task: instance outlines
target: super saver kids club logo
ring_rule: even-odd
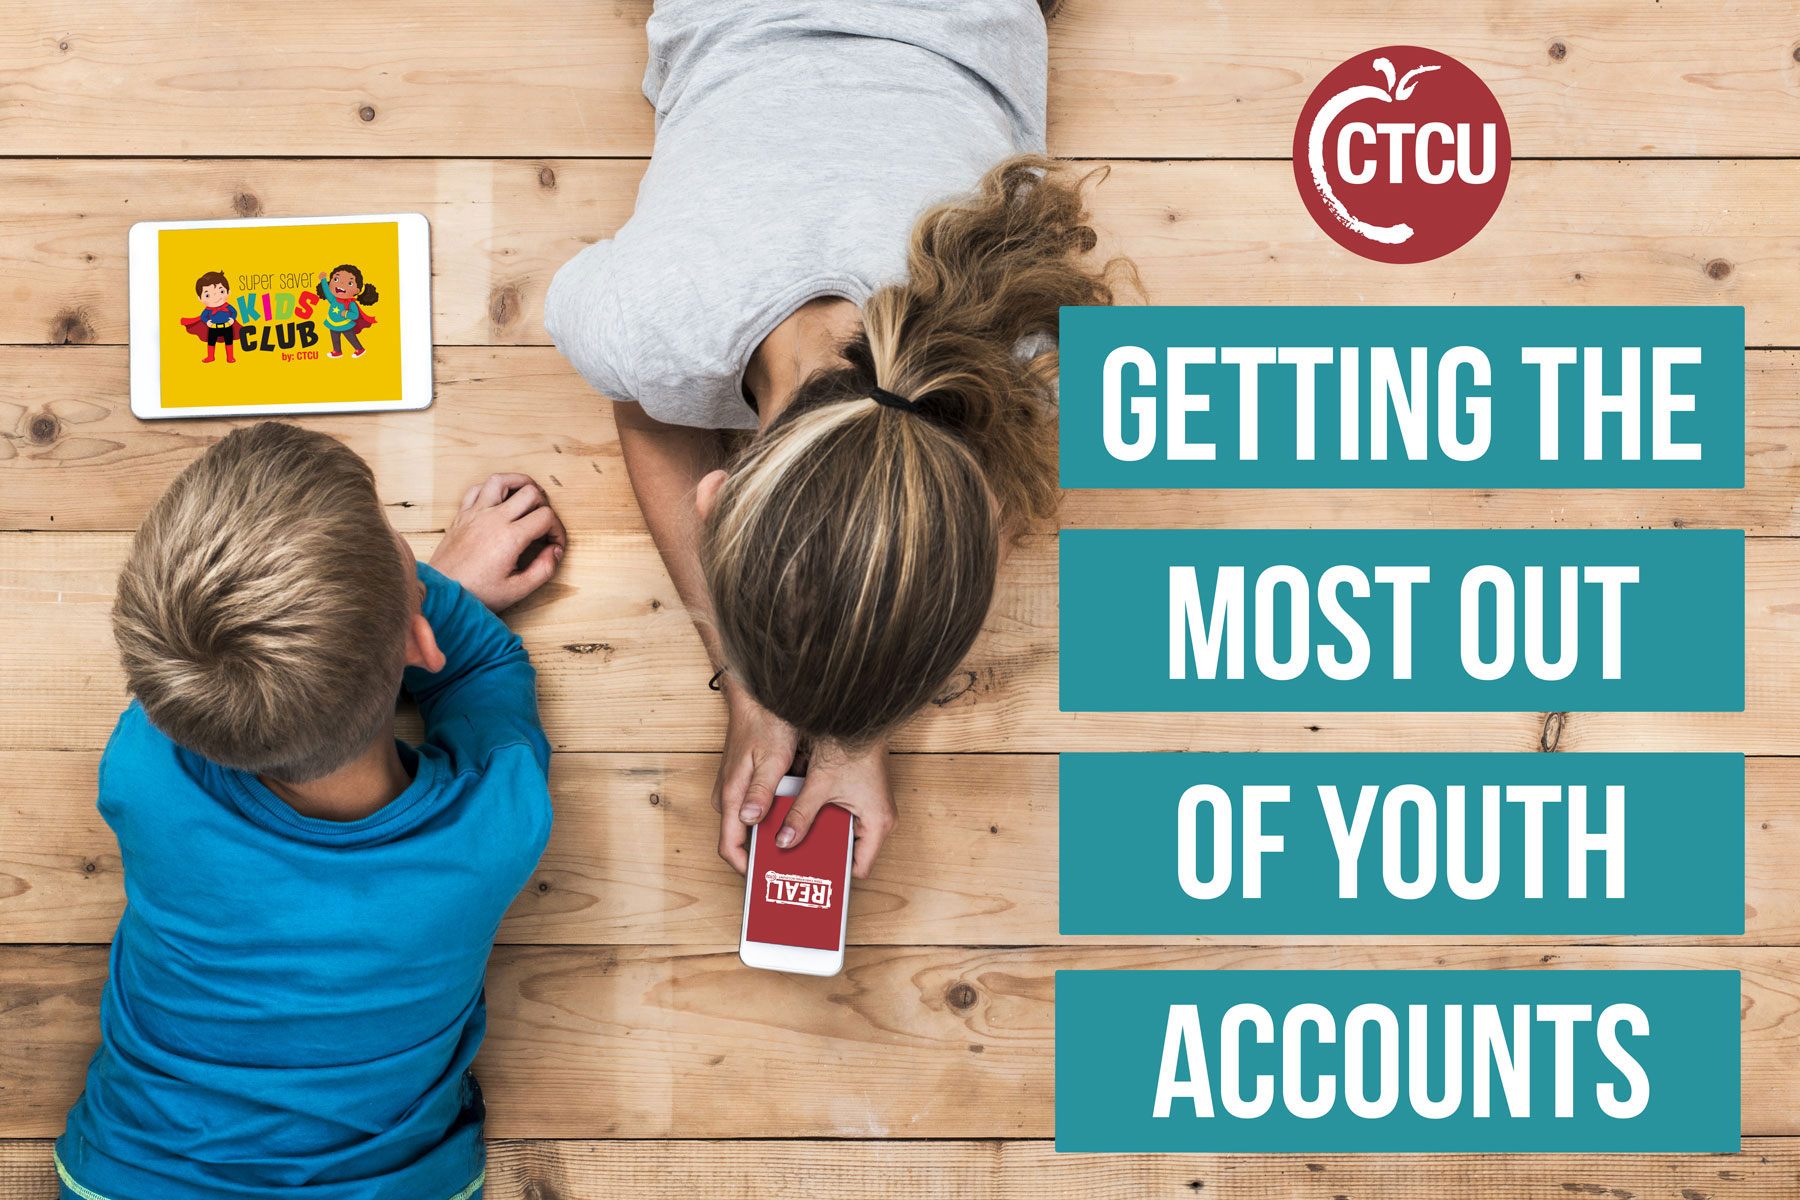
[[[1364,257],[1391,263],[1420,263],[1452,252],[1473,238],[1493,216],[1504,194],[1510,170],[1510,137],[1497,99],[1476,74],[1446,54],[1416,46],[1388,46],[1353,57],[1329,72],[1307,99],[1294,133],[1293,166],[1302,201],[1318,225],[1342,246]]]

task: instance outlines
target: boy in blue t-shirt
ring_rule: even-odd
[[[99,766],[99,809],[119,837],[127,896],[101,1007],[101,1044],[55,1152],[63,1196],[91,1200],[238,1200],[279,1195],[307,1200],[470,1200],[484,1181],[483,1104],[469,1067],[485,1031],[483,975],[500,919],[536,865],[550,831],[549,748],[538,721],[534,672],[519,640],[493,615],[549,580],[561,561],[566,534],[540,488],[522,475],[497,475],[471,490],[427,567],[388,524],[367,464],[331,437],[268,421],[232,432],[186,469],[145,517],[120,578],[112,620],[134,701],[120,719]],[[394,738],[394,699],[402,688],[418,701],[426,738],[417,748]]]

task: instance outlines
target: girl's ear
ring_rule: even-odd
[[[707,520],[715,504],[717,493],[729,476],[724,469],[716,469],[703,477],[697,486],[696,495],[696,509],[701,521]]]

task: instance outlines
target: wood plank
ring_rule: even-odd
[[[79,1094],[88,1064],[99,1041],[98,1006],[108,969],[105,952],[95,947],[36,947],[21,951],[0,951],[0,1092],[6,1103],[0,1106],[0,1137],[59,1135],[68,1109]]]
[[[0,307],[0,343],[126,343],[129,335],[127,230],[135,221],[305,215],[336,212],[418,211],[432,222],[433,336],[441,344],[549,343],[542,327],[542,297],[555,270],[591,242],[611,235],[630,216],[644,164],[639,161],[562,162],[459,160],[251,161],[54,161],[13,159],[0,162],[0,272],[8,280],[7,303]],[[318,19],[311,7],[287,10],[309,26]],[[213,133],[234,123],[209,123],[204,133],[214,154]]]
[[[331,0],[300,6],[261,6],[230,21],[204,3],[142,5],[126,0],[103,0],[72,6],[52,0],[26,0],[12,8],[12,35],[0,47],[0,139],[12,153],[187,155],[505,155],[541,153],[546,145],[576,155],[647,155],[654,116],[640,89],[647,52],[643,25],[651,5],[640,0],[593,6],[573,0],[448,5],[430,0],[395,0],[377,5]],[[346,208],[323,204],[315,211],[385,211],[367,204]]]
[[[406,532],[441,531],[454,514],[467,487],[497,469],[526,471],[546,487],[567,526],[575,531],[644,529],[620,454],[610,403],[591,390],[552,348],[451,347],[435,354],[436,402],[424,411],[309,417],[298,422],[344,440],[371,463],[393,524]],[[181,469],[241,421],[211,418],[142,422],[130,412],[126,349],[122,347],[49,348],[2,347],[0,356],[0,476],[0,528],[65,531],[101,529],[131,530]],[[1786,368],[1800,387],[1800,354]]]
[[[107,0],[79,6],[31,0],[15,7],[17,35],[0,46],[0,137],[13,153],[56,155],[645,155],[652,141],[651,109],[639,91],[646,55],[643,0],[607,5],[517,0],[450,6],[415,0],[370,6],[335,0],[287,10],[261,9],[252,21],[213,21],[204,7]],[[1726,20],[1705,0],[1630,1],[1500,0],[1450,7],[1423,0],[1350,8],[1323,0],[1200,6],[1173,0],[1071,0],[1051,26],[1050,141],[1064,155],[1287,158],[1299,108],[1322,76],[1344,58],[1375,46],[1419,41],[1458,57],[1481,76],[1501,99],[1518,156],[1795,154],[1800,148],[1792,13],[1780,4],[1735,4]]]
[[[1491,1197],[1497,1200],[1567,1200],[1573,1195],[1718,1200],[1791,1200],[1800,1172],[1800,1146],[1791,1138],[1745,1138],[1736,1155],[1559,1154],[1279,1155],[1057,1155],[1051,1141],[813,1140],[489,1140],[486,1200],[689,1200],[697,1195],[719,1200],[861,1200],[901,1196],[914,1200],[1040,1200],[1046,1196],[1078,1196],[1107,1200],[1204,1195],[1222,1200],[1335,1200],[1341,1196],[1374,1196],[1386,1200],[1442,1200],[1446,1197]],[[56,1200],[58,1193],[49,1140],[0,1141],[0,1193],[14,1200]]]
[[[1749,346],[1800,346],[1800,319],[1765,300],[1800,289],[1788,267],[1794,255],[1792,230],[1800,226],[1800,195],[1777,196],[1771,191],[1800,171],[1800,162],[1762,160],[1663,162],[1641,161],[1515,162],[1506,198],[1485,230],[1454,254],[1398,270],[1337,247],[1301,208],[1290,163],[1120,163],[1096,192],[1093,206],[1103,246],[1137,260],[1151,302],[1158,304],[1744,305]]]
[[[734,941],[741,912],[743,882],[713,855],[718,822],[709,797],[718,759],[710,754],[613,755],[573,753],[552,760],[556,820],[548,850],[499,931],[500,943],[718,945]],[[1112,942],[1229,944],[1231,937],[1061,938],[1057,929],[1058,800],[1055,758],[1049,755],[899,756],[894,761],[896,800],[903,818],[869,878],[852,889],[851,942],[858,945],[1021,945]],[[0,943],[107,942],[125,900],[115,839],[91,804],[97,755],[91,752],[0,751],[0,774],[9,784],[0,807]],[[1800,945],[1800,881],[1791,868],[1800,857],[1800,759],[1749,759],[1746,768],[1746,931],[1743,937],[1634,937],[1591,940],[1634,943]],[[1254,938],[1260,944],[1557,944],[1557,937],[1306,937]]]
[[[1800,1147],[1788,1139],[1747,1138],[1736,1156],[1612,1155],[1416,1155],[1383,1158],[1366,1155],[1057,1155],[1050,1141],[956,1142],[498,1142],[490,1145],[489,1200],[570,1196],[687,1200],[692,1196],[834,1200],[903,1196],[916,1200],[1040,1200],[1048,1195],[1117,1200],[1204,1195],[1221,1200],[1336,1200],[1339,1196],[1378,1197],[1382,1200],[1439,1200],[1460,1196],[1531,1200],[1569,1200],[1571,1193],[1718,1200],[1774,1200],[1791,1195],[1800,1174]]]
[[[1746,577],[1747,707],[1745,712],[1704,714],[1354,713],[1062,714],[1057,707],[1056,552],[1054,538],[1033,536],[1008,559],[983,638],[940,696],[897,737],[896,748],[938,752],[1100,750],[1533,750],[1715,750],[1759,754],[1800,754],[1800,606],[1800,540],[1771,538],[1749,540]],[[611,751],[715,751],[722,737],[722,702],[704,686],[711,670],[647,534],[576,532],[559,578],[508,616],[530,648],[539,673],[540,707],[552,743],[559,749]],[[100,749],[124,701],[108,620],[116,571],[129,543],[124,534],[7,533],[0,539],[0,676],[33,683],[0,691],[0,749]],[[435,539],[422,534],[414,545],[424,559]]]
[[[1067,527],[1135,527],[1742,528],[1753,534],[1800,535],[1800,512],[1792,502],[1800,458],[1800,351],[1751,351],[1747,367],[1746,488],[1685,491],[1385,490],[1080,491],[1065,493],[1060,522]],[[436,354],[437,402],[424,412],[319,416],[301,421],[347,441],[371,462],[396,526],[410,532],[444,529],[469,482],[499,467],[526,470],[549,488],[567,524],[573,529],[638,530],[644,528],[620,458],[610,405],[575,375],[553,349],[446,347]],[[142,422],[129,413],[126,351],[119,347],[60,348],[0,347],[0,515],[0,529],[131,530],[178,471],[239,421],[224,419]]]
[[[1538,948],[1090,948],[1073,957],[1067,948],[852,948],[841,977],[820,979],[749,970],[732,954],[649,948],[511,947],[497,948],[488,972],[489,1033],[476,1067],[488,1100],[488,1132],[494,1137],[1045,1137],[1053,1130],[1054,972],[1074,965],[1094,969],[1731,969],[1743,972],[1742,1128],[1749,1135],[1800,1135],[1800,950],[1754,948],[1572,947],[1546,952]],[[1,1138],[54,1136],[79,1089],[97,1026],[96,1006],[107,963],[101,947],[2,947],[0,993],[20,998],[0,1012]]]
[[[1791,269],[1800,219],[1800,160],[1518,162],[1506,198],[1487,229],[1454,255],[1399,270],[1340,249],[1305,215],[1287,162],[1121,162],[1095,194],[1096,221],[1109,247],[1138,258],[1150,298],[1158,304],[1743,304],[1750,346],[1800,346],[1800,277]],[[0,159],[0,263],[11,302],[0,308],[0,344],[124,343],[128,337],[126,230],[136,220],[416,209],[433,221],[434,335],[439,344],[544,344],[541,299],[555,269],[587,244],[610,235],[630,216],[642,161],[518,160],[193,161]]]
[[[1703,0],[1664,0],[1648,5],[1627,0],[1493,0],[1457,5],[1421,0],[1349,5],[1322,0],[1276,0],[1270,3],[1197,5],[1170,0],[1073,0],[1052,26],[1052,147],[1058,154],[1172,158],[1226,156],[1290,157],[1298,112],[1323,75],[1350,56],[1383,45],[1425,44],[1456,57],[1483,78],[1503,107],[1516,156],[1793,154],[1800,145],[1793,13],[1779,4],[1738,4],[1724,14]]]

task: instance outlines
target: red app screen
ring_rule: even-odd
[[[752,862],[746,940],[828,950],[839,950],[845,904],[847,848],[851,833],[851,814],[829,803],[820,810],[807,834],[798,845],[785,850],[776,847],[774,838],[795,798],[777,796],[773,809],[758,827],[755,856]]]

